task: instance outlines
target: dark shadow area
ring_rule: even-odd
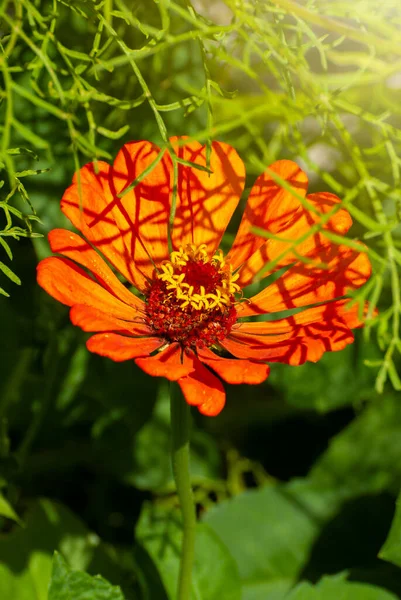
[[[385,562],[378,558],[378,554],[384,542],[389,531],[394,511],[394,497],[387,493],[373,496],[363,496],[346,502],[338,514],[322,528],[321,533],[314,545],[308,562],[300,576],[300,580],[305,579],[315,583],[324,575],[334,574],[345,570],[350,573],[349,580],[374,584],[385,588],[394,593],[401,594],[401,574],[399,568]]]
[[[124,485],[111,477],[100,465],[95,469],[91,468],[90,463],[91,454],[89,444],[75,442],[72,448],[67,447],[63,450],[70,458],[69,463],[63,464],[59,451],[55,450],[55,461],[43,471],[41,467],[46,458],[39,455],[33,456],[28,466],[32,477],[25,476],[22,483],[24,487],[25,493],[28,497],[35,497],[40,489],[40,495],[62,503],[85,522],[89,530],[94,531],[106,542],[118,544],[132,544],[134,536],[134,528],[144,500],[149,499],[151,495],[131,486]],[[57,468],[57,455],[60,460]],[[70,459],[73,453],[75,460]]]
[[[312,465],[327,447],[330,439],[338,433],[351,422],[354,416],[354,411],[348,408],[324,415],[313,413],[303,413],[278,421],[264,422],[259,425],[255,423],[247,430],[240,442],[241,453],[251,459],[260,461],[265,469],[270,475],[283,481],[296,477],[306,476]]]

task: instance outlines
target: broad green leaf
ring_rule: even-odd
[[[245,591],[244,600],[263,598],[263,592],[268,599],[271,589],[272,597],[280,598],[283,589],[292,587],[306,567],[321,575],[321,568],[334,563],[339,569],[360,564],[355,556],[358,551],[361,559],[374,560],[379,547],[378,534],[386,524],[385,516],[391,508],[391,497],[381,498],[378,494],[397,489],[401,480],[401,405],[397,397],[388,396],[365,407],[354,421],[333,439],[327,451],[318,459],[308,478],[243,493],[214,507],[205,514],[204,519],[220,537],[236,560]],[[340,551],[327,541],[337,532],[341,536],[347,527],[353,531],[352,543],[341,538],[341,543],[348,544]],[[324,556],[320,555],[325,540]],[[358,539],[363,547],[358,549]]]
[[[307,562],[311,548],[319,533],[321,523],[310,508],[314,507],[317,514],[321,511],[321,506],[327,503],[324,497],[308,487],[309,495],[309,505],[307,511],[302,502],[297,501],[295,491],[291,497],[287,492],[286,486],[269,486],[264,488],[245,492],[214,507],[206,513],[204,520],[217,534],[235,558],[245,591],[244,599],[262,598],[258,591],[261,585],[266,598],[274,597],[282,598],[284,593],[294,584]]]
[[[192,595],[190,600],[241,600],[241,587],[238,573],[234,560],[223,543],[209,526],[202,524],[198,524],[196,532],[195,557],[193,572]],[[172,508],[169,510],[153,507],[149,503],[143,510],[136,531],[137,539],[150,555],[157,567],[164,585],[169,600],[175,600],[179,567],[181,540],[182,535],[179,512]]]
[[[381,508],[388,510],[391,501],[384,503],[372,496],[372,503],[361,501],[355,505],[344,505],[344,492],[340,482],[337,487],[326,487],[307,479],[291,480],[288,484],[273,485],[257,490],[250,490],[212,508],[204,515],[204,521],[212,527],[236,560],[244,590],[243,600],[282,600],[287,592],[304,576],[315,578],[334,566],[340,569],[366,564],[372,577],[379,582],[386,581],[385,574],[379,572],[376,556],[379,543],[376,532],[381,524]],[[343,535],[352,536],[350,540]]]
[[[91,538],[82,523],[65,508],[48,500],[43,499],[33,506],[26,518],[26,528],[16,529],[0,538],[0,598],[9,598],[13,600],[47,600],[47,590],[51,572],[52,556],[54,549],[59,549],[74,567],[84,569],[89,565],[97,542],[96,538]]]
[[[382,588],[372,585],[346,581],[344,575],[337,576],[325,577],[315,585],[304,582],[295,587],[288,596],[285,596],[285,600],[397,600],[397,596]],[[270,598],[265,599],[270,600]]]
[[[60,551],[71,569],[86,571],[96,574],[100,572],[115,584],[120,584],[127,574],[132,581],[133,576],[131,567],[119,564],[120,558],[101,543],[97,536],[89,532],[83,523],[64,506],[46,499],[41,499],[32,506],[25,518],[25,527],[17,528],[0,537],[0,600],[48,600],[48,587],[52,570],[52,557],[55,550]],[[136,596],[131,593],[126,600],[135,600]]]
[[[89,600],[124,600],[124,597],[119,587],[113,586],[107,581],[99,576],[92,577],[84,572],[70,569],[66,562],[58,552],[55,552],[53,559],[51,580],[49,585],[48,600]]]
[[[282,600],[286,599],[289,588],[289,582],[285,580],[278,580],[269,582],[265,581],[245,583],[243,588],[244,590],[242,600]]]

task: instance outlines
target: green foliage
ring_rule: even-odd
[[[19,518],[15,511],[5,497],[0,492],[0,515],[7,518],[12,520],[22,525],[22,523]]]
[[[348,582],[340,575],[335,577],[325,577],[315,586],[305,583],[299,584],[287,597],[288,600],[335,600],[339,597],[344,600],[396,600],[396,596],[374,586],[360,584]]]
[[[379,556],[383,559],[393,563],[399,567],[401,567],[401,500],[399,495],[396,505],[396,511],[390,532],[382,548],[381,548]]]
[[[348,238],[325,233],[332,241],[358,248],[364,243],[373,265],[372,279],[354,296],[357,303],[370,302],[367,325],[352,347],[296,369],[275,364],[268,382],[259,386],[228,386],[227,408],[215,420],[194,416],[192,435],[192,473],[199,516],[193,598],[209,600],[314,600],[321,599],[390,600],[401,596],[401,519],[399,502],[391,525],[396,497],[401,486],[400,341],[401,197],[400,174],[401,155],[400,10],[397,3],[324,1],[170,0],[128,2],[124,0],[3,0],[0,5],[0,135],[0,296],[0,318],[0,600],[92,599],[170,600],[174,598],[181,530],[171,478],[168,400],[165,387],[129,363],[118,364],[87,353],[83,335],[69,324],[67,311],[36,288],[35,263],[50,252],[44,234],[53,228],[70,226],[59,210],[59,201],[75,170],[94,159],[111,162],[122,144],[133,139],[152,139],[169,153],[169,135],[188,135],[206,143],[219,138],[234,146],[247,164],[247,189],[268,164],[281,157],[296,160],[307,170],[312,191],[330,190],[339,196],[355,222]],[[240,214],[222,242],[228,249]]]
[[[209,527],[204,524],[198,524],[196,534],[195,557],[191,600],[241,600],[241,588],[237,568],[232,557],[224,545]],[[178,511],[173,508],[165,509],[145,505],[138,523],[136,532],[138,540],[152,558],[162,579],[169,600],[174,600],[179,568],[179,553],[181,538],[180,516]],[[150,589],[148,597],[153,597]]]
[[[400,193],[400,108],[397,9],[363,0],[349,8],[346,23],[341,20],[342,4],[321,2],[303,7],[289,0],[273,2],[220,2],[191,5],[181,0],[151,4],[137,3],[134,11],[123,0],[73,3],[45,0],[4,2],[0,12],[6,33],[2,43],[1,67],[4,83],[2,114],[3,125],[0,161],[5,174],[0,205],[7,220],[0,236],[5,261],[0,259],[0,271],[17,285],[21,277],[7,264],[12,258],[11,238],[40,235],[31,228],[37,212],[45,222],[48,211],[36,197],[51,180],[44,172],[61,160],[65,170],[58,185],[61,193],[75,168],[93,159],[111,160],[120,144],[130,138],[150,138],[167,147],[169,135],[186,133],[204,141],[223,137],[247,158],[248,173],[253,177],[279,156],[297,159],[308,169],[313,187],[327,188],[339,195],[355,220],[354,235],[365,242],[376,270],[368,285],[357,296],[358,301],[370,299],[370,316],[377,304],[381,314],[366,328],[375,327],[384,356],[368,363],[378,371],[376,386],[382,392],[387,378],[398,391],[401,387],[396,365],[400,351],[399,330],[401,253],[399,249]],[[361,248],[357,241],[327,233],[332,240]],[[58,201],[56,192],[49,201]],[[38,158],[40,168],[32,168]]]
[[[270,382],[279,384],[286,401],[296,407],[315,410],[324,413],[351,405],[358,407],[365,401],[377,397],[374,388],[374,373],[364,365],[366,360],[380,360],[380,350],[373,345],[361,343],[358,338],[355,344],[347,347],[340,353],[333,354],[329,360],[324,359],[315,364],[307,363],[292,371],[290,378],[283,377],[286,367],[282,365],[276,365],[269,376]],[[311,393],[311,380],[313,380],[313,393]],[[341,393],[337,393],[340,388]]]
[[[86,569],[89,565],[93,554],[98,543],[96,537],[90,538],[84,525],[62,506],[56,505],[47,500],[41,500],[33,506],[26,519],[26,526],[15,530],[0,540],[0,597],[5,599],[30,600],[35,597],[39,600],[46,600],[48,585],[52,568],[52,556],[55,549],[61,550],[75,568]]]
[[[256,491],[245,492],[232,500],[223,503],[207,512],[206,521],[216,532],[235,558],[245,590],[245,598],[254,596],[257,590],[260,597],[281,593],[283,597],[297,579],[307,559],[312,544],[318,534],[319,524],[290,498],[286,497],[284,490],[269,486]]]
[[[116,430],[116,438],[113,444],[115,450],[121,445],[125,459],[120,462],[119,468],[121,468],[123,481],[143,490],[149,490],[161,492],[174,490],[174,486],[170,455],[170,416],[169,393],[167,384],[162,384],[152,417],[141,429],[137,436],[133,439],[123,435],[120,429]],[[191,438],[191,472],[194,482],[200,483],[217,478],[221,467],[219,455],[213,445],[211,437],[204,432],[195,429]],[[102,441],[105,455],[109,451],[110,439],[107,435]],[[158,443],[153,443],[156,438]]]
[[[52,574],[49,586],[48,596],[48,600],[70,600],[72,597],[75,600],[85,600],[88,598],[95,600],[124,600],[121,590],[118,587],[112,586],[105,580],[98,576],[92,577],[85,573],[69,569],[65,561],[60,554],[56,552],[53,558]]]
[[[385,490],[392,490],[397,493],[401,483],[401,440],[400,436],[401,428],[401,405],[397,397],[390,396],[382,399],[381,403],[374,403],[369,406],[344,430],[334,439],[327,450],[316,462],[311,472],[311,477],[316,481],[322,482],[325,486],[334,487],[341,481],[341,488],[344,498],[354,495],[362,495],[368,493],[379,493]],[[354,445],[357,438],[358,444]]]

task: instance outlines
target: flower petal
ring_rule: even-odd
[[[68,259],[64,258],[49,257],[43,260],[38,264],[37,271],[37,279],[40,286],[55,299],[68,306],[72,306],[78,304],[89,306],[110,314],[111,316],[129,321],[134,321],[138,315],[138,310],[122,302],[97,283],[82,269]]]
[[[167,232],[172,198],[173,174],[172,160],[167,152],[148,174],[130,191],[124,194],[124,190],[144,173],[158,158],[161,149],[149,142],[142,141],[128,143],[120,150],[112,167],[101,161],[97,163],[97,172],[93,163],[84,166],[75,176],[72,185],[66,190],[61,202],[61,208],[74,225],[111,263],[124,277],[142,291],[153,274],[154,265],[168,258]],[[224,143],[214,142],[211,147],[210,164],[211,174],[186,165],[178,164],[178,193],[173,232],[173,243],[177,248],[185,243],[207,244],[211,253],[216,250],[229,220],[236,207],[244,186],[245,176],[243,163],[234,150]],[[206,147],[196,142],[189,142],[183,146],[178,146],[179,138],[173,138],[178,155],[183,159],[207,167]]]
[[[75,326],[79,326],[83,331],[90,332],[111,332],[115,331],[124,332],[129,335],[144,336],[153,336],[152,332],[148,326],[143,323],[131,322],[116,318],[95,308],[83,305],[74,305],[70,311],[70,317],[71,321]]]
[[[302,337],[298,336],[282,341],[275,342],[272,340],[268,343],[260,338],[243,336],[232,336],[230,340],[225,340],[223,346],[232,354],[239,357],[254,358],[258,357],[269,362],[279,362],[288,364],[294,366],[303,364],[307,361],[312,362],[317,362],[326,351],[338,351],[343,349],[355,339],[352,332],[346,328],[334,326],[330,329],[324,330],[311,325],[308,329],[308,334]]]
[[[141,283],[143,279],[137,273],[129,251],[125,245],[122,233],[116,223],[113,213],[114,200],[110,188],[110,165],[101,161],[97,161],[98,172],[95,172],[95,167],[93,163],[86,164],[74,177],[72,185],[65,191],[61,201],[61,209],[73,224],[107,259],[124,277],[134,285],[138,285],[137,280]]]
[[[189,166],[178,164],[178,173],[177,205],[172,236],[173,245],[177,248],[188,243],[197,245],[206,244],[211,255],[217,250],[223,234],[243,192],[245,180],[245,169],[242,161],[235,150],[230,146],[222,142],[213,142],[210,149],[210,164],[207,159],[207,147],[195,141],[189,141],[184,145],[180,145],[185,138],[171,138],[171,142],[179,158],[210,168],[212,174]]]
[[[324,249],[319,258],[327,268],[319,268],[314,264],[299,263],[292,266],[277,280],[241,306],[239,313],[240,317],[269,313],[301,307],[321,302],[330,301],[345,295],[352,289],[357,289],[367,281],[371,273],[371,265],[366,253],[358,252],[346,246],[332,244]]]
[[[338,205],[342,203],[341,199],[334,194],[327,192],[320,192],[307,195],[308,202],[317,210],[319,214],[311,213],[314,223],[320,222],[321,216],[331,213],[329,220],[323,225],[325,229],[341,235],[345,235],[352,225],[352,219],[348,211],[343,208],[338,208]]]
[[[144,303],[130,292],[120,281],[98,253],[84,240],[76,234],[67,230],[61,229],[55,229],[49,232],[48,239],[53,252],[62,254],[89,269],[95,276],[102,286],[122,301],[142,311],[144,310]]]
[[[89,351],[109,358],[116,362],[120,362],[144,356],[147,356],[161,346],[164,342],[160,339],[155,337],[143,338],[127,337],[113,333],[101,333],[93,335],[87,342],[86,345]]]
[[[182,377],[187,375],[193,371],[193,356],[187,355],[176,342],[170,345],[164,350],[153,356],[146,358],[138,358],[135,362],[141,369],[151,376],[164,377],[171,381],[175,381]]]
[[[117,195],[121,193],[160,157],[160,148],[154,144],[144,141],[126,143],[119,152],[114,162],[111,174],[111,189],[113,197],[113,203],[112,214],[123,238],[126,249],[137,269],[136,280],[137,287],[143,289],[147,280],[152,277],[154,266],[164,260],[168,259],[168,224],[170,213],[170,201],[172,181],[171,169],[164,159],[160,160],[142,180],[130,191],[118,198]]]
[[[221,357],[206,349],[198,350],[198,354],[200,361],[211,368],[226,382],[232,384],[258,384],[264,381],[268,376],[270,371],[270,367],[264,363],[247,360],[230,359]]]
[[[235,240],[227,258],[236,269],[248,259],[262,246],[266,244],[266,238],[257,235],[250,229],[257,227],[264,229],[274,234],[280,233],[283,229],[288,228],[299,218],[299,214],[303,208],[299,200],[291,193],[274,181],[270,174],[266,172],[258,177],[249,195],[247,203]],[[281,160],[272,164],[268,169],[275,173],[289,184],[298,195],[305,196],[308,182],[306,175],[296,163],[288,160]]]
[[[189,375],[182,377],[177,381],[188,404],[196,406],[201,413],[207,416],[215,416],[219,414],[225,405],[226,394],[222,382],[205,367],[201,364],[199,360],[195,358],[194,363],[194,369]]]
[[[100,161],[98,174],[93,164],[89,164],[81,169],[79,178],[75,177],[73,184],[64,194],[61,205],[63,211],[77,228],[81,231],[90,242],[96,246],[124,277],[139,289],[143,290],[154,269],[154,262],[168,258],[167,233],[167,224],[170,211],[170,171],[161,161],[130,191],[118,197],[124,190],[145,172],[159,156],[160,150],[156,145],[144,141],[125,144],[116,157],[113,167]]]
[[[317,306],[310,307],[289,317],[284,318],[271,321],[262,321],[240,322],[236,324],[234,332],[247,333],[258,335],[264,335],[268,336],[272,335],[291,334],[292,336],[295,327],[303,327],[311,324],[328,320],[334,318],[339,318],[344,321],[350,329],[362,327],[364,322],[360,317],[360,311],[358,303],[350,306],[350,299],[342,299]]]
[[[317,362],[325,351],[339,351],[354,340],[351,328],[363,326],[363,322],[359,317],[359,307],[355,305],[350,309],[348,299],[336,302],[308,309],[291,317],[271,322],[257,323],[241,323],[221,345],[237,358],[252,358],[274,362],[282,362],[294,365],[302,364],[306,361]]]
[[[340,207],[341,201],[338,197],[330,193],[323,192],[306,196],[308,203],[318,212],[313,212],[305,208],[299,202],[299,208],[294,213],[294,218],[281,228],[279,234],[279,239],[269,239],[241,266],[238,282],[241,287],[248,285],[267,263],[274,263],[273,271],[294,263],[300,262],[300,257],[306,257],[317,262],[324,262],[325,255],[329,252],[332,247],[338,248],[324,234],[325,230],[341,235],[345,234],[352,224],[352,220],[348,212]],[[270,272],[266,270],[262,277],[267,276]],[[318,225],[321,230],[316,230]]]

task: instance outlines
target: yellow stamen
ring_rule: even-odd
[[[170,260],[165,261],[161,264],[160,269],[156,276],[162,281],[166,282],[166,290],[169,290],[169,296],[174,294],[178,300],[182,301],[181,308],[183,309],[190,305],[196,310],[202,310],[209,311],[217,307],[222,310],[233,302],[235,295],[241,292],[240,286],[234,282],[239,278],[239,273],[233,274],[231,265],[225,261],[223,253],[220,249],[209,259],[206,243],[200,245],[188,244],[170,253]],[[180,273],[190,261],[194,262],[213,265],[220,277],[220,282],[213,292],[206,293],[205,285],[199,285],[199,292],[194,292],[194,285],[185,281],[186,271]]]

